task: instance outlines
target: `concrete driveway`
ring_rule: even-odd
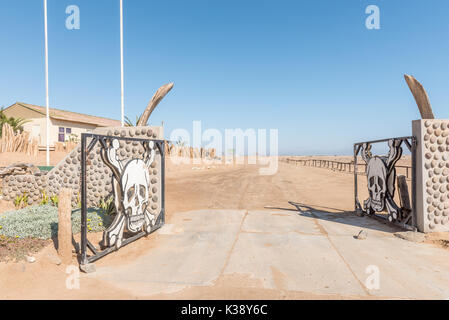
[[[157,234],[157,244],[138,258],[120,266],[97,267],[97,273],[83,277],[93,277],[111,286],[140,296],[177,298],[176,293],[195,288],[213,288],[219,284],[223,288],[241,288],[259,290],[275,290],[285,294],[279,297],[296,297],[288,293],[300,292],[318,296],[330,296],[352,298],[392,298],[449,299],[449,251],[427,244],[410,242],[393,236],[397,230],[370,218],[344,213],[333,213],[311,210],[300,212],[292,208],[291,210],[206,210],[177,213],[169,224],[164,226]],[[354,238],[363,229],[369,234],[365,240],[359,240]]]

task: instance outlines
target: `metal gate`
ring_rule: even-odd
[[[165,167],[164,140],[156,140],[89,134],[81,134],[81,169],[80,176],[81,188],[81,265],[87,265],[128,244],[159,229],[165,222]],[[88,231],[87,210],[102,194],[112,196],[116,214],[111,225],[104,231],[102,240],[99,248],[93,245],[89,240],[87,236]]]
[[[354,143],[354,182],[355,210],[364,214],[382,219],[406,229],[411,230],[416,230],[416,215],[415,211],[416,205],[416,139],[413,137],[401,137],[396,138]],[[397,188],[404,194],[400,194],[401,201],[401,205],[397,205],[394,198],[395,194],[397,178],[396,173],[396,163],[401,159],[403,151],[402,145],[405,145],[411,153],[412,167],[411,181],[412,197],[412,204],[407,204],[408,192],[407,187]],[[358,175],[362,173],[366,174],[369,198],[365,200],[362,207],[358,198]],[[372,155],[371,150],[371,146],[378,143],[387,143],[389,148],[389,153],[385,156]],[[359,172],[358,167],[358,159],[359,153],[365,162],[365,172]]]

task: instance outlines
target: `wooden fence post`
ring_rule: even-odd
[[[411,204],[406,178],[404,175],[399,175],[397,179],[398,189],[399,196],[402,210],[404,216],[400,217],[401,218],[405,218],[405,216],[409,215],[412,210]]]
[[[62,188],[59,195],[58,212],[58,254],[64,264],[70,264],[72,259],[72,238],[71,215],[72,210],[71,205],[72,189],[66,188]]]

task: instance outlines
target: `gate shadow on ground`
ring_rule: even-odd
[[[404,230],[396,226],[390,224],[386,221],[380,220],[380,218],[365,216],[360,216],[354,211],[341,210],[341,209],[301,203],[290,201],[288,203],[297,209],[265,206],[266,209],[274,209],[295,212],[301,216],[311,218],[353,226],[362,228],[391,233],[399,232]]]

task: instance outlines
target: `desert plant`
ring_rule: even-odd
[[[40,204],[41,205],[47,205],[49,203],[50,199],[48,195],[46,193],[44,189],[41,193],[42,194],[42,198]]]
[[[77,208],[81,208],[81,203],[80,192],[78,192],[76,196],[76,200],[75,207]]]
[[[58,195],[53,195],[50,199],[53,206],[58,207],[59,202],[59,198]]]
[[[80,142],[79,138],[77,134],[71,133],[71,135],[70,133],[66,139],[66,142],[78,143]]]
[[[14,200],[14,204],[16,209],[20,209],[21,204],[22,200],[22,196],[16,196],[16,198]]]
[[[28,200],[29,200],[28,196],[26,192],[24,192],[22,196],[22,201],[21,208],[27,207],[28,205]]]
[[[26,192],[24,192],[20,197],[18,194],[14,200],[14,204],[16,208],[16,209],[20,209],[28,206],[28,196]]]
[[[10,125],[15,133],[24,131],[23,130],[23,125],[31,121],[21,118],[7,117],[4,113],[4,108],[0,109],[0,136],[2,136],[2,130],[3,126],[5,123]]]
[[[98,206],[105,214],[111,215],[115,213],[115,205],[112,197],[111,197],[106,200],[105,201],[102,197],[100,200]]]
[[[12,238],[25,238],[50,239],[57,236],[58,226],[58,209],[50,205],[32,206],[22,209],[13,211],[5,212],[0,220],[0,235]],[[88,232],[100,232],[105,230],[113,220],[111,216],[103,213],[102,210],[92,208],[87,211]],[[75,235],[81,231],[81,211],[77,209],[72,211],[72,231]]]
[[[125,125],[128,127],[133,127],[137,126],[142,116],[142,113],[140,116],[136,116],[136,120],[134,124],[131,119],[126,116],[125,117]]]

